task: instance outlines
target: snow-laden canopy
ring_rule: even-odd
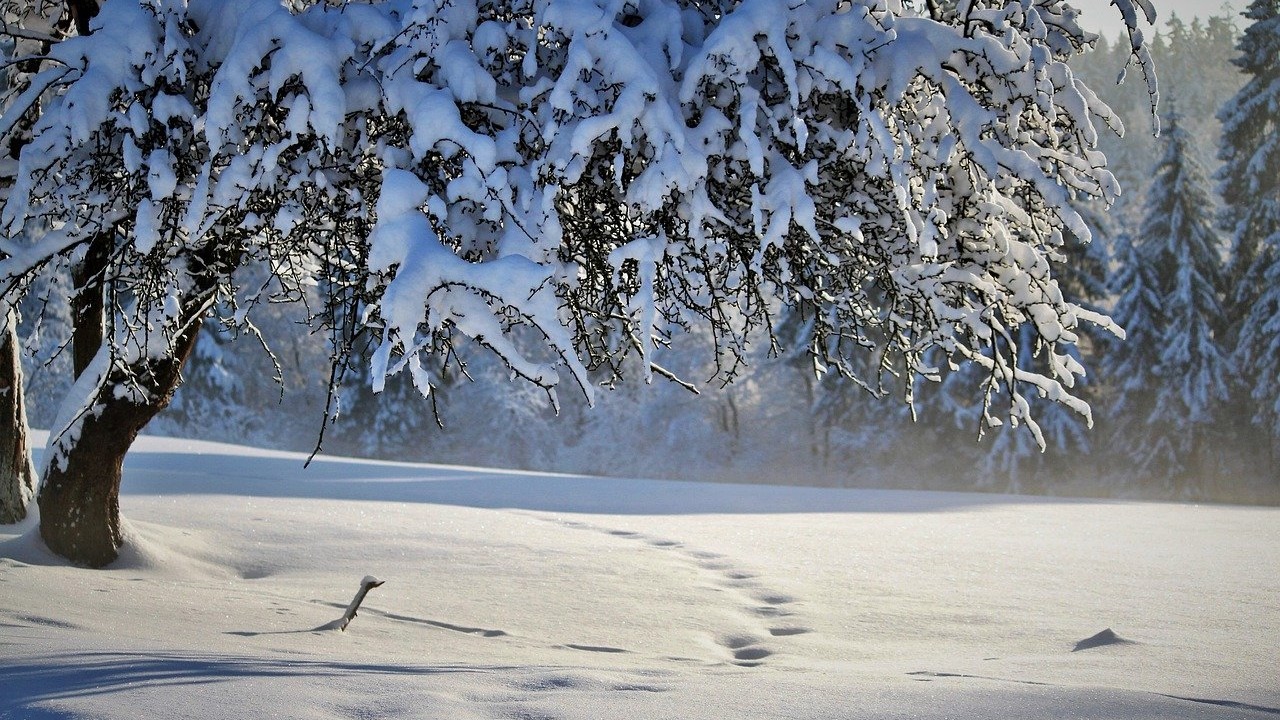
[[[215,302],[238,302],[241,322],[258,300],[299,297],[318,284],[327,303],[316,315],[333,327],[341,356],[356,326],[377,333],[373,377],[408,370],[425,393],[462,337],[491,348],[522,378],[551,390],[566,376],[590,395],[595,371],[636,355],[660,373],[651,351],[678,329],[707,328],[729,362],[753,333],[770,334],[780,307],[796,310],[817,369],[855,375],[854,355],[871,354],[875,376],[859,378],[878,391],[888,375],[932,375],[923,358],[930,348],[986,368],[985,397],[1009,390],[1014,421],[1029,422],[1024,387],[1088,412],[1069,390],[1083,369],[1068,353],[1082,321],[1111,323],[1064,300],[1048,264],[1066,232],[1089,236],[1071,201],[1081,197],[1114,198],[1119,191],[1096,146],[1100,128],[1120,129],[1118,119],[1065,64],[1091,40],[1060,0],[962,1],[916,9],[897,0],[526,0],[515,2],[438,0],[313,4],[291,10],[271,0],[114,0],[104,4],[93,34],[56,43],[26,91],[9,96],[0,136],[17,132],[16,118],[43,99],[3,208],[0,276],[11,289],[49,260],[105,248],[111,362],[119,366],[172,352],[176,337]],[[237,287],[235,272],[246,265],[266,265],[276,281],[263,288]],[[1152,14],[1147,0],[1118,0],[1145,66],[1136,9]],[[1017,367],[1024,336],[1048,359],[1043,373]]]

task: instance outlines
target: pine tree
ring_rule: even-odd
[[[1151,474],[1154,458],[1147,440],[1147,420],[1154,406],[1157,367],[1159,359],[1159,329],[1163,324],[1159,286],[1154,267],[1135,238],[1126,233],[1117,236],[1115,246],[1116,266],[1109,283],[1117,300],[1112,311],[1113,318],[1126,330],[1126,338],[1104,357],[1103,376],[1114,392],[1106,414],[1112,419],[1116,430],[1110,435],[1111,454],[1133,465],[1139,474]]]
[[[1177,88],[1183,126],[1197,142],[1197,156],[1207,167],[1216,169],[1217,138],[1220,132],[1220,124],[1215,116],[1219,109],[1243,84],[1243,77],[1231,63],[1239,35],[1233,15],[1225,12],[1186,23],[1171,13],[1150,43],[1158,68],[1161,89]],[[1123,136],[1102,135],[1100,144],[1123,190],[1122,201],[1130,208],[1142,208],[1151,178],[1148,173],[1152,159],[1159,157],[1158,141],[1150,130],[1150,112],[1145,94],[1133,87],[1132,80],[1117,84],[1115,68],[1123,61],[1126,43],[1100,43],[1073,63],[1079,75],[1121,116],[1127,131]]]
[[[979,464],[979,486],[997,487],[996,482],[1002,479],[1006,491],[1016,493],[1035,489],[1035,480],[1044,463],[1045,457],[1038,442],[1043,440],[1043,425],[1038,426],[1034,431],[1029,427],[1023,428],[1014,422],[993,429],[993,436],[986,455]],[[1017,367],[1029,370],[1037,365],[1039,359],[1032,352],[1033,345],[1027,329],[1020,328],[1017,337]],[[1046,415],[1042,413],[1037,416],[1040,421],[1050,418],[1056,430],[1065,418],[1052,414]]]
[[[1233,62],[1248,79],[1244,87],[1224,105],[1218,116],[1223,124],[1220,158],[1224,163],[1218,175],[1223,203],[1220,224],[1232,242],[1231,273],[1235,287],[1229,310],[1232,329],[1236,337],[1235,360],[1245,373],[1242,377],[1245,392],[1253,398],[1253,422],[1270,431],[1273,442],[1280,440],[1280,378],[1280,242],[1280,0],[1254,0],[1243,15],[1252,21],[1238,44],[1240,54]]]
[[[235,351],[235,334],[230,328],[211,323],[203,329],[190,359],[183,371],[184,390],[158,419],[155,429],[161,433],[174,432],[187,436],[203,434],[234,442],[251,442],[264,437],[265,418],[261,414],[248,412],[257,405],[247,385],[255,377],[242,365],[252,355]],[[245,338],[247,343],[253,343],[252,339]]]
[[[1174,116],[1170,118],[1162,156],[1155,166],[1148,208],[1133,250],[1127,254],[1119,283],[1126,291],[1116,314],[1134,332],[1126,343],[1135,347],[1127,360],[1155,352],[1155,373],[1144,378],[1129,362],[1112,372],[1126,384],[1121,395],[1134,397],[1130,412],[1147,410],[1145,431],[1123,433],[1125,448],[1163,489],[1185,492],[1190,475],[1204,469],[1212,448],[1208,443],[1223,416],[1229,388],[1230,358],[1220,339],[1225,321],[1220,294],[1224,283],[1221,242],[1212,222],[1213,199],[1208,191],[1208,179],[1194,155],[1192,140]],[[1130,424],[1142,415],[1130,415]]]

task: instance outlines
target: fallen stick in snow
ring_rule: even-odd
[[[372,589],[381,586],[384,582],[372,576],[366,576],[362,579],[360,587],[352,601],[347,608],[342,618],[338,621],[337,626],[339,630],[344,631],[351,621],[356,617],[358,609],[368,592]]]

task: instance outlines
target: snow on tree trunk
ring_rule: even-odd
[[[102,346],[106,330],[104,284],[106,280],[111,239],[109,233],[96,236],[89,243],[85,256],[75,268],[73,274],[76,291],[71,300],[72,328],[72,360],[74,377],[79,378],[91,364]]]
[[[32,461],[25,406],[16,313],[11,308],[0,321],[4,325],[0,335],[0,524],[14,523],[26,518],[28,506],[35,492],[36,476]]]
[[[74,562],[91,567],[102,567],[114,561],[122,544],[119,503],[119,494],[124,457],[141,429],[171,401],[181,379],[180,369],[194,348],[200,324],[197,319],[180,335],[170,357],[140,360],[125,368],[111,368],[110,347],[104,346],[96,360],[86,370],[76,388],[93,388],[91,399],[82,406],[67,404],[63,411],[71,416],[62,421],[64,433],[50,437],[48,459],[38,498],[41,516],[40,533],[48,548]],[[124,376],[133,387],[131,392],[119,393],[115,390],[124,385]]]

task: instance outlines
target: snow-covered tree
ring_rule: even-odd
[[[1177,489],[1190,473],[1202,469],[1212,457],[1211,439],[1224,419],[1231,375],[1231,360],[1221,338],[1225,322],[1222,301],[1224,293],[1223,246],[1212,217],[1214,206],[1206,175],[1194,156],[1191,138],[1172,117],[1164,141],[1164,153],[1152,169],[1154,178],[1145,219],[1132,249],[1123,253],[1118,289],[1124,293],[1114,315],[1132,332],[1126,343],[1133,349],[1120,353],[1110,375],[1122,384],[1119,412],[1130,413],[1130,432],[1115,435],[1123,452],[1134,456],[1153,479]],[[1153,373],[1136,366],[1150,363],[1147,353],[1155,353]]]
[[[13,308],[0,303],[0,409],[0,524],[18,522],[26,517],[28,506],[35,492],[36,475],[30,450],[20,349],[21,342],[17,334],[18,315]]]
[[[1239,56],[1233,61],[1248,82],[1218,113],[1223,125],[1220,158],[1224,163],[1218,174],[1223,205],[1220,222],[1232,244],[1231,262],[1234,291],[1230,298],[1231,324],[1236,336],[1235,358],[1254,407],[1254,422],[1270,431],[1272,442],[1280,441],[1280,341],[1280,0],[1253,0],[1243,14],[1251,21],[1239,43]]]
[[[35,279],[26,296],[17,307],[20,318],[19,333],[23,342],[22,355],[24,366],[27,408],[32,426],[48,428],[52,422],[62,399],[71,385],[71,367],[69,347],[72,328],[70,297],[70,276],[65,267],[53,266]]]
[[[52,435],[40,497],[43,539],[53,550],[90,565],[111,562],[120,543],[117,502],[120,461],[136,433],[171,399],[202,322],[215,305],[236,307],[240,323],[262,299],[301,300],[312,285],[324,289],[313,319],[322,327],[355,323],[376,335],[372,382],[403,371],[427,394],[461,343],[478,343],[552,398],[564,379],[592,398],[592,372],[638,359],[644,375],[663,374],[651,355],[669,328],[705,328],[729,368],[756,335],[769,334],[778,305],[805,308],[814,321],[808,346],[832,372],[855,373],[848,351],[879,353],[908,376],[922,372],[927,351],[974,366],[1013,401],[982,412],[1028,420],[1025,392],[1089,411],[1069,390],[1081,369],[1069,354],[1082,322],[1109,323],[1063,299],[1047,260],[1066,232],[1086,233],[1072,196],[1114,197],[1118,188],[1096,148],[1100,126],[1119,122],[1065,62],[1089,41],[1068,4],[1055,0],[929,4],[920,12],[896,0],[742,1],[633,0],[421,1],[315,4],[294,11],[268,0],[111,0],[92,23],[93,33],[52,46],[31,90],[10,101],[0,139],[41,99],[2,217],[0,284],[11,297],[54,257],[77,260],[76,386]],[[1116,0],[1130,27],[1133,58],[1148,66],[1138,16],[1155,16],[1148,0]],[[1017,368],[1017,328],[1027,324],[1045,370]],[[270,288],[239,288],[236,271],[252,264],[271,268]],[[359,330],[332,333],[334,363],[343,363]]]
[[[21,98],[32,89],[32,77],[39,68],[39,62],[30,60],[58,41],[68,28],[58,26],[57,20],[63,16],[61,3],[50,0],[27,0],[23,2],[0,1],[0,21],[4,28],[0,41],[7,62],[0,68],[0,86],[3,90],[0,107],[0,124],[8,126],[0,162],[0,198],[6,194],[13,181],[13,163],[21,149],[30,139],[30,115],[14,111],[15,98]],[[0,299],[0,523],[13,523],[26,517],[28,505],[35,492],[36,476],[29,444],[23,373],[18,332],[19,318],[11,298]],[[73,14],[84,14],[83,4],[73,2],[68,5]]]
[[[1047,478],[1060,476],[1092,451],[1092,440],[1080,418],[1062,406],[1033,397],[1029,399],[1035,412],[1036,424],[1034,428],[1025,428],[1013,423],[992,430],[985,453],[976,465],[979,485],[1015,493],[1042,492],[1048,487]],[[1032,371],[1043,361],[1024,349],[1019,358],[1019,366]],[[1076,390],[1084,397],[1083,387]]]
[[[1116,299],[1111,315],[1126,331],[1124,342],[1118,343],[1104,356],[1101,370],[1104,379],[1112,388],[1107,414],[1116,423],[1108,441],[1113,453],[1134,465],[1141,475],[1151,474],[1152,451],[1148,444],[1147,422],[1154,407],[1154,396],[1157,388],[1156,371],[1160,358],[1159,337],[1164,324],[1160,283],[1146,245],[1128,233],[1120,233],[1113,244],[1115,265],[1109,284]]]
[[[254,341],[249,338],[237,338],[233,332],[217,323],[206,323],[189,360],[183,368],[183,392],[178,394],[163,417],[172,429],[201,427],[212,430],[227,441],[240,442],[261,441],[268,436],[264,426],[267,418],[253,411],[265,397],[254,397],[254,391],[262,391],[252,384],[262,376],[247,371],[242,361],[249,359],[248,353],[237,353],[233,351],[236,340]],[[267,372],[268,376],[278,381],[278,374]],[[168,433],[169,429],[162,426],[159,432]]]
[[[1073,234],[1067,236],[1061,252],[1055,258],[1054,272],[1064,296],[1081,306],[1101,313],[1110,293],[1108,288],[1109,270],[1111,259],[1110,244],[1117,234],[1117,224],[1108,213],[1108,209],[1095,201],[1085,200],[1078,203],[1077,207],[1089,231],[1089,237],[1083,237]]]
[[[1149,42],[1152,55],[1158,67],[1162,88],[1177,88],[1182,125],[1196,141],[1197,156],[1207,168],[1217,169],[1216,157],[1221,126],[1216,117],[1218,110],[1243,84],[1241,75],[1231,63],[1239,35],[1236,16],[1226,8],[1212,15],[1187,22],[1172,14],[1167,16]],[[1118,210],[1134,216],[1128,219],[1136,227],[1140,222],[1150,180],[1149,172],[1152,161],[1161,152],[1153,132],[1127,132],[1123,137],[1104,135],[1099,144],[1124,190],[1120,205],[1111,209],[1110,214],[1120,220]],[[1117,113],[1131,129],[1143,130],[1150,124],[1150,110],[1141,93],[1134,92],[1130,83],[1117,84],[1115,68],[1127,53],[1126,43],[1100,42],[1073,62],[1073,68]]]

